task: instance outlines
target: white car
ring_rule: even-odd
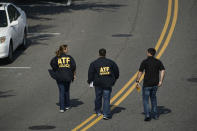
[[[13,53],[17,48],[20,44],[21,45],[25,48],[26,48],[26,42],[27,30],[27,26],[26,15],[24,11],[18,7],[10,3],[1,3],[0,1],[0,58],[7,58],[8,61],[11,62],[13,61]]]

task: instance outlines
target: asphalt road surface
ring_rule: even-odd
[[[75,0],[73,7],[66,7],[63,2],[46,2],[16,3],[27,12],[29,28],[28,42],[29,46],[25,51],[18,49],[15,53],[15,61],[11,64],[7,64],[1,60],[0,67],[0,131],[22,131],[39,130],[70,131],[73,129],[79,130],[100,131],[184,131],[196,131],[197,113],[197,36],[197,19],[196,15],[197,9],[197,0],[92,0]],[[119,97],[113,101],[112,105],[116,105],[112,113],[112,119],[106,121],[92,115],[94,107],[94,89],[89,88],[87,82],[87,72],[90,63],[98,57],[98,52],[99,48],[106,48],[108,57],[116,61],[120,69],[120,77],[113,89],[112,98],[124,87],[125,89]],[[150,47],[154,47],[158,45],[158,55],[165,65],[166,71],[166,75],[164,83],[158,92],[158,104],[160,112],[160,119],[149,122],[144,122],[143,110],[141,93],[138,93],[133,87],[133,81],[131,79],[137,71],[142,60],[146,58],[146,49]],[[75,58],[77,65],[77,78],[71,86],[71,100],[72,108],[64,113],[59,113],[58,100],[58,89],[55,81],[48,75],[49,63],[55,52],[61,44],[69,44],[69,53]],[[158,41],[160,37],[161,45],[159,46]],[[88,123],[83,125],[84,121]],[[126,84],[130,79],[130,83]],[[163,31],[163,38],[161,34]]]

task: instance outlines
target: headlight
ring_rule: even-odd
[[[6,37],[4,36],[2,37],[0,37],[0,43],[4,43],[6,39]]]

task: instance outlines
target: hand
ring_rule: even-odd
[[[140,92],[141,90],[141,85],[138,83],[137,82],[136,87],[137,91]]]
[[[158,87],[161,87],[162,85],[162,81],[160,81],[158,85]]]
[[[140,84],[138,83],[136,83],[136,88],[140,89],[138,88],[140,88]]]
[[[74,79],[75,81],[77,77],[75,76],[77,75],[74,75]]]

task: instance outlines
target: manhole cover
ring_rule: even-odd
[[[39,125],[37,126],[33,126],[29,127],[29,129],[34,130],[44,130],[55,129],[56,127],[55,126],[43,125]]]
[[[188,81],[191,82],[197,82],[197,78],[189,78]]]

